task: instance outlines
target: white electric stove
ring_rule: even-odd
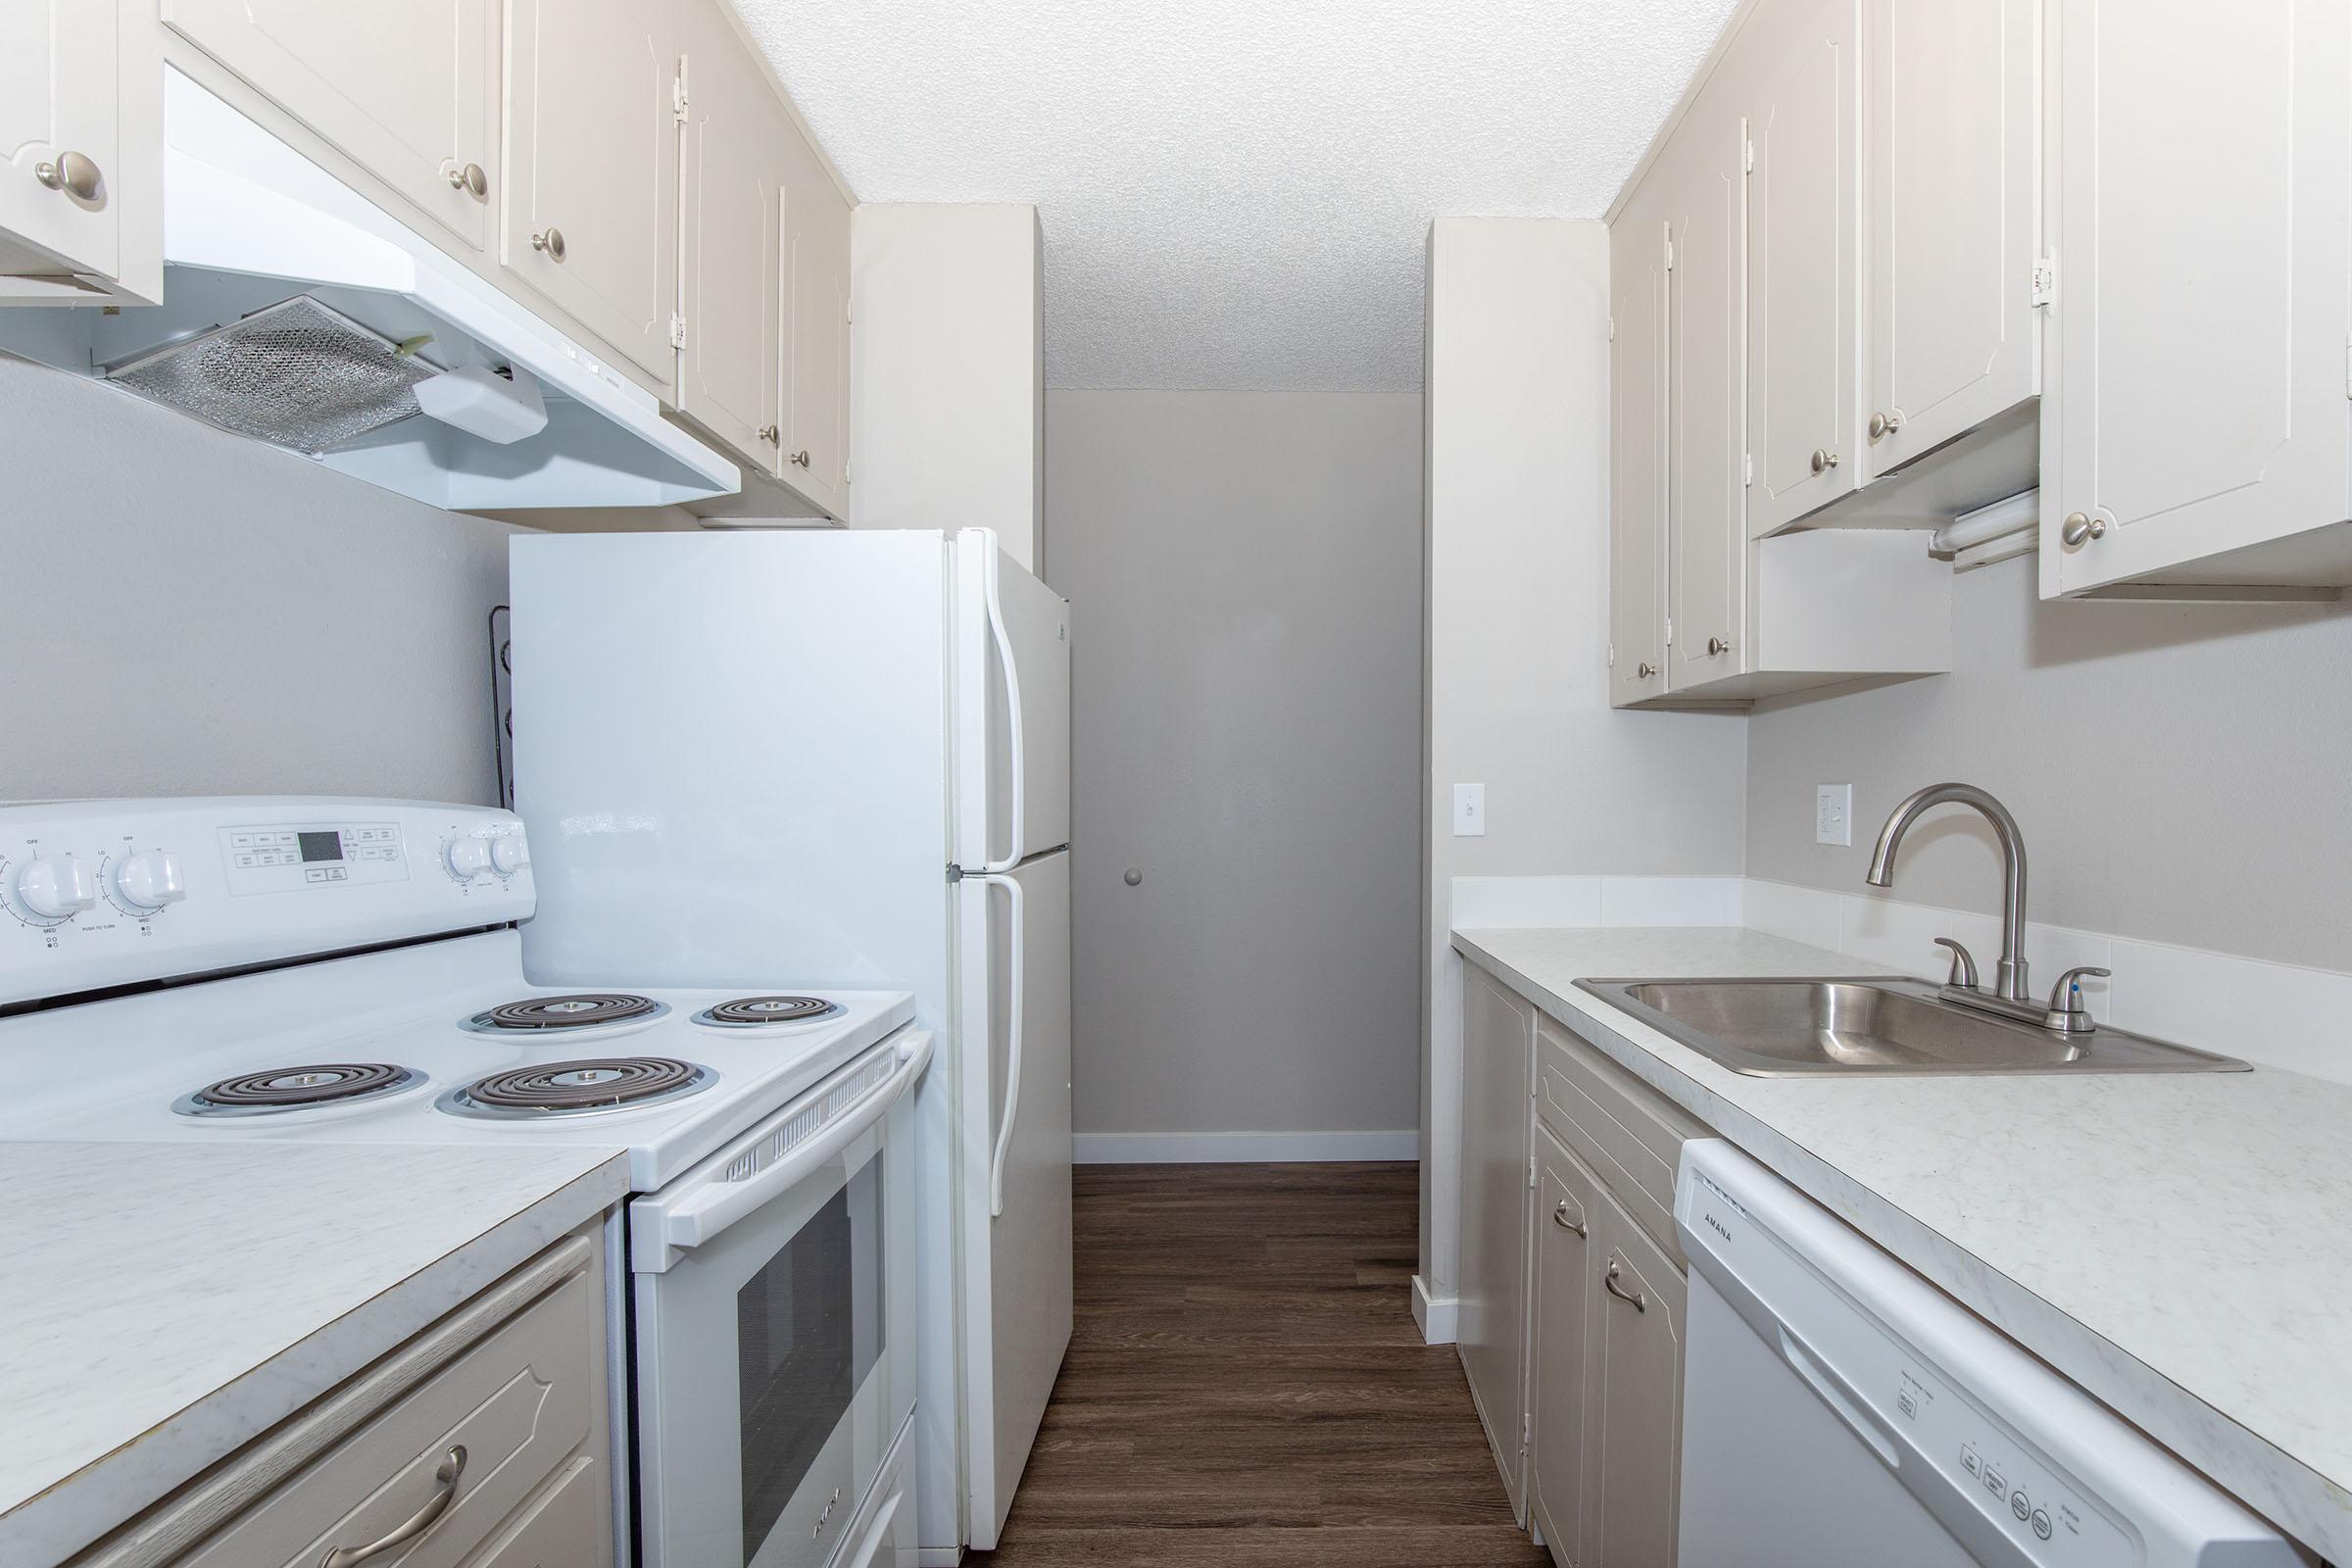
[[[913,1391],[909,1087],[930,1058],[909,993],[796,984],[789,954],[739,988],[697,989],[530,984],[516,925],[535,911],[528,840],[515,816],[475,808],[388,801],[251,798],[0,806],[0,1140],[83,1142],[559,1143],[628,1152],[636,1197],[610,1225],[618,1393],[633,1395],[639,1517],[617,1519],[618,1558],[660,1568],[818,1568],[851,1548],[888,1563],[893,1524],[911,1504],[863,1494],[897,1486]],[[778,1339],[770,1326],[798,1321],[829,1328]]]

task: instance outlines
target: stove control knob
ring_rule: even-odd
[[[112,877],[114,893],[123,906],[135,912],[150,913],[186,897],[187,887],[177,856],[159,850],[127,855],[116,868]]]
[[[488,842],[478,837],[466,836],[452,840],[445,851],[445,863],[451,875],[462,884],[489,875],[492,864],[492,852]]]
[[[44,920],[66,920],[94,906],[97,898],[96,881],[87,867],[70,854],[35,858],[24,864],[16,877],[14,890],[23,906],[35,917]]]
[[[491,866],[501,875],[512,875],[529,867],[531,860],[524,833],[519,829],[503,832],[489,841],[489,854]]]

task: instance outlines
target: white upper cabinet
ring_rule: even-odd
[[[1663,173],[1671,236],[1668,497],[1671,628],[1668,690],[1681,690],[1738,671],[1741,666],[1744,568],[1748,540],[1744,520],[1743,455],[1746,329],[1742,233],[1742,140],[1738,118],[1704,105],[1686,124]]]
[[[160,145],[140,149],[134,167],[124,125],[155,118],[121,98],[121,12],[114,0],[0,0],[0,303],[105,304],[116,297],[152,300],[160,284]]]
[[[1858,205],[1859,0],[1796,0],[1753,14],[1724,63],[1748,118],[1752,167],[1748,189],[1748,448],[1755,469],[1747,507],[1748,532],[1760,537],[1848,494],[1857,483]]]
[[[498,173],[498,12],[495,0],[373,0],[364,5],[323,5],[315,0],[163,0],[164,24],[296,119],[470,249],[486,250],[491,234],[491,179]]]
[[[2039,0],[1866,0],[1864,24],[1864,162],[1868,292],[1865,330],[1864,480],[1893,470],[2035,396],[2040,387],[2040,341],[2032,280],[2040,243]]]
[[[712,0],[693,0],[684,18],[686,111],[680,159],[681,295],[685,341],[679,357],[678,410],[732,446],[761,470],[776,472],[781,463],[781,312],[780,228],[787,147],[799,133]]]
[[[1667,488],[1667,326],[1668,320],[1667,223],[1639,198],[1610,229],[1611,276],[1610,688],[1612,705],[1623,707],[1666,692]]]
[[[836,517],[846,517],[849,501],[848,452],[851,244],[849,207],[835,188],[810,181],[795,184],[785,192],[781,225],[785,293],[783,363],[784,431],[782,477],[808,500]]]
[[[678,41],[676,11],[670,0],[508,0],[506,187],[499,255],[507,270],[623,353],[663,388],[673,383],[675,355]]]
[[[2352,351],[2352,9],[2341,0],[2055,0],[2052,83],[2058,286],[2042,430],[2041,589],[2048,598],[2136,578],[2193,584],[2352,583],[2352,406],[2347,358]]]

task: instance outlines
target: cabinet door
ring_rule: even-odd
[[[1755,474],[1747,509],[1750,535],[1766,534],[1852,491],[1860,465],[1854,461],[1858,314],[1857,0],[1802,0],[1782,12],[1760,12],[1746,25],[1735,50],[1751,60],[1736,76],[1745,87],[1753,166],[1749,180],[1749,444]]]
[[[1457,1331],[1457,1350],[1501,1469],[1515,1516],[1524,1521],[1523,1442],[1525,1384],[1525,1316],[1534,1009],[1473,964],[1463,971],[1463,1162]]]
[[[676,46],[670,0],[508,0],[506,195],[501,218],[501,262],[510,271],[619,351],[665,388],[673,381],[675,353],[670,334],[676,280]]]
[[[1664,1252],[1603,1193],[1596,1201],[1591,1240],[1595,1275],[1588,1382],[1588,1462],[1584,1491],[1583,1568],[1653,1568],[1674,1562],[1679,1488],[1681,1389],[1687,1282]]]
[[[2248,0],[2226,7],[2185,0],[2053,0],[2058,292],[2051,322],[2057,340],[2043,411],[2041,575],[2045,598],[2153,572],[2345,519],[2352,421],[2347,407],[2347,202],[2352,199],[2351,9],[2340,0]],[[2075,513],[2104,529],[2067,546],[2062,521]]]
[[[695,0],[685,19],[687,117],[681,135],[681,293],[686,337],[679,364],[678,408],[764,470],[774,472],[780,461],[779,377],[781,294],[780,230],[784,174],[780,165],[792,129],[769,86],[711,0]]]
[[[1886,473],[2036,394],[2039,387],[2040,346],[2031,279],[2039,242],[2039,0],[1867,0],[1864,40],[1865,166],[1869,292],[1866,331],[1868,377],[1863,453],[1869,476]]]
[[[785,453],[780,474],[807,498],[839,518],[847,515],[848,468],[850,220],[848,206],[831,186],[796,185],[785,193],[781,230],[786,286],[786,339],[784,355]]]
[[[367,5],[321,5],[316,0],[163,0],[162,20],[473,249],[488,248],[491,177],[497,170],[497,14],[493,0],[372,0]]]
[[[1574,1560],[1581,1527],[1587,1431],[1588,1338],[1596,1276],[1592,1263],[1592,1224],[1598,1202],[1596,1181],[1548,1131],[1538,1129],[1536,1140],[1539,1173],[1535,1224],[1530,1380],[1532,1424],[1529,1473],[1530,1510],[1560,1561]]]
[[[1610,506],[1610,697],[1616,707],[1661,695],[1666,691],[1667,442],[1668,319],[1667,226],[1664,220],[1630,210],[1611,228],[1612,382]]]
[[[1712,116],[1699,123],[1687,120],[1677,138],[1671,180],[1669,505],[1671,643],[1668,649],[1669,689],[1681,690],[1740,671],[1742,663],[1742,596],[1747,539],[1744,520],[1744,284],[1742,136],[1736,117]]]
[[[118,7],[110,0],[0,0],[0,301],[38,303],[103,302],[117,270],[122,237],[118,117]],[[79,195],[69,185],[68,173],[95,182]]]

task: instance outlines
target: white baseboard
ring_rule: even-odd
[[[1453,1297],[1434,1298],[1429,1295],[1426,1280],[1416,1273],[1411,1280],[1413,1318],[1423,1335],[1425,1344],[1442,1345],[1455,1343],[1458,1300]]]
[[[1418,1133],[1413,1128],[1399,1131],[1327,1131],[1192,1133],[1080,1133],[1073,1136],[1073,1161],[1080,1164],[1278,1163],[1358,1161],[1415,1161],[1418,1157]]]

